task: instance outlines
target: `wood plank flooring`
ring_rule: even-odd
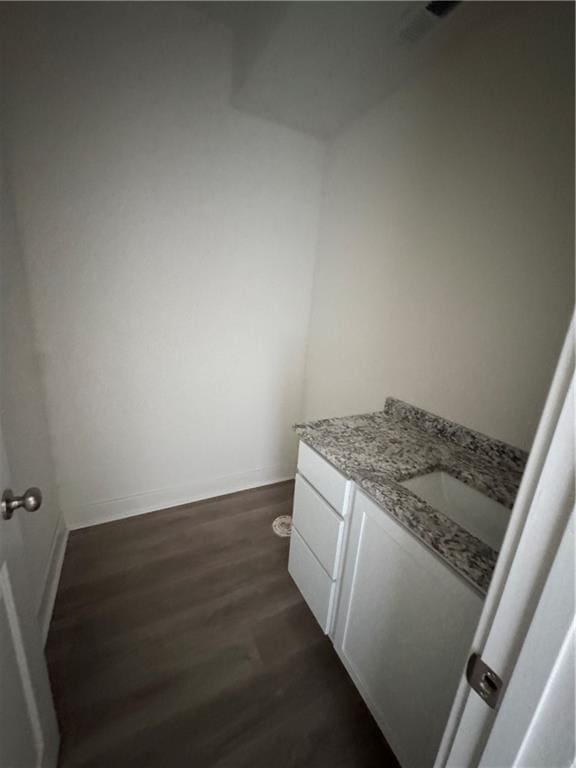
[[[48,661],[62,736],[60,768],[324,768],[396,768],[396,761],[341,664],[329,640],[322,633],[287,573],[288,539],[277,538],[270,529],[274,517],[291,512],[292,481],[72,532],[69,541],[47,646]]]

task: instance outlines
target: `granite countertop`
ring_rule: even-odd
[[[393,398],[388,398],[383,411],[347,417],[327,419],[295,425],[295,430],[301,440],[319,453],[344,475],[351,479],[379,505],[444,560],[461,576],[483,594],[487,591],[498,553],[399,483],[414,477],[436,471],[444,471],[511,509],[518,489],[528,455],[523,451]]]

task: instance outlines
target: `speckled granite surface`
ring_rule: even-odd
[[[513,505],[527,457],[525,452],[395,399],[388,398],[383,411],[342,418],[327,419],[295,425],[295,431],[302,440],[319,453],[436,553],[483,594],[487,591],[497,557],[495,551],[398,483],[410,478],[436,471],[446,472],[509,508]]]

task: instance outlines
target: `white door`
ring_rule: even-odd
[[[495,765],[538,768],[568,768],[573,765],[576,754],[575,713],[575,639],[576,635],[574,566],[575,562],[575,514],[573,511],[560,544],[531,624],[480,761],[479,768],[490,768]]]
[[[58,731],[40,633],[37,623],[28,579],[18,516],[27,513],[19,509],[10,520],[0,519],[0,768],[54,768],[57,763],[59,740]],[[0,431],[0,493],[11,485],[2,436]],[[13,489],[18,493],[24,489]]]
[[[541,419],[504,542],[471,648],[503,680],[499,710],[490,708],[462,677],[434,768],[508,768],[515,766],[538,768],[563,768],[574,745],[574,740],[556,738],[556,728],[550,729],[560,697],[568,710],[554,722],[574,722],[574,697],[570,695],[570,685],[558,685],[559,673],[569,674],[574,630],[574,553],[572,524],[574,505],[575,471],[575,366],[576,336],[574,320],[568,333]]]

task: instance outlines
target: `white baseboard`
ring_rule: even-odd
[[[294,467],[290,465],[277,465],[244,473],[215,478],[171,489],[154,490],[123,497],[104,500],[77,507],[64,509],[69,530],[74,530],[134,516],[252,488],[292,479],[294,475]]]
[[[68,529],[64,520],[64,516],[61,515],[53,537],[48,563],[44,587],[37,613],[38,621],[43,642],[46,642],[61,573],[68,537]]]

